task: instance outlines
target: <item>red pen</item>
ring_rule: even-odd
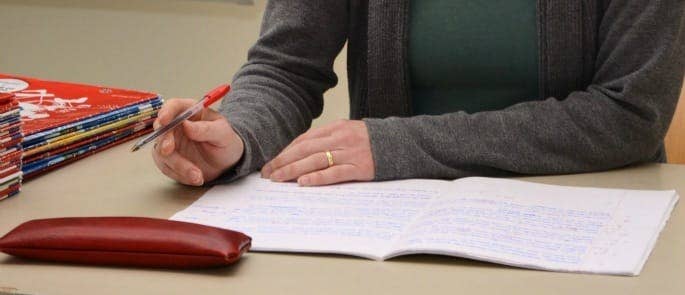
[[[214,89],[208,93],[194,105],[175,118],[168,124],[156,130],[147,136],[141,139],[131,148],[131,152],[135,152],[158,137],[166,133],[182,123],[182,122],[196,114],[205,108],[206,108],[226,95],[230,90],[230,85],[224,84]]]

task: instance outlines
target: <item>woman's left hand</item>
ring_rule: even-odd
[[[316,186],[353,181],[373,181],[375,169],[371,151],[370,142],[366,124],[359,120],[340,120],[322,127],[311,129],[294,140],[277,156],[263,167],[261,171],[262,177],[281,182],[296,180],[301,186]]]

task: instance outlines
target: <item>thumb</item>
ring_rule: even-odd
[[[227,146],[230,139],[229,133],[232,129],[225,120],[214,120],[212,121],[184,121],[183,126],[185,135],[191,140],[198,142],[206,143],[217,146]]]

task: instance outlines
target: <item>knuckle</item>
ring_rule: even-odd
[[[309,141],[305,141],[300,144],[300,148],[294,150],[296,151],[298,155],[303,156],[311,154],[315,152],[316,146],[314,140],[307,140]]]
[[[172,167],[176,173],[177,172],[180,175],[188,175],[185,172],[190,170],[191,169],[190,165],[186,162],[182,161],[175,161],[174,166]]]
[[[171,160],[167,160],[165,163],[166,167],[171,171],[176,172],[174,171],[178,170],[177,168],[177,163],[175,161]]]
[[[166,115],[170,112],[180,109],[192,104],[194,101],[191,99],[183,99],[176,98],[172,99],[166,100],[159,111],[159,112],[164,114],[165,115]]]
[[[194,100],[186,98],[176,98],[169,100],[170,105],[177,106],[183,106],[191,104],[195,103],[194,102]]]
[[[167,159],[166,159],[165,163],[168,167],[171,170],[175,172],[183,171],[183,165],[182,160],[181,162],[176,154],[175,154]]]
[[[157,113],[157,118],[153,124],[161,125],[162,123],[168,121],[166,118],[167,116],[168,111],[167,108],[163,107],[159,109]]]
[[[199,133],[204,134],[208,134],[210,130],[210,126],[207,124],[200,124],[198,129]]]
[[[340,126],[345,124],[349,120],[345,119],[338,119],[334,121],[333,125]]]
[[[175,179],[175,177],[171,170],[166,164],[162,163],[162,164],[158,166],[161,172],[168,177]]]
[[[289,165],[282,168],[281,167],[282,175],[285,177],[290,177],[295,175],[297,171],[297,168],[294,163],[293,165]]]
[[[324,177],[323,172],[321,171],[313,173],[310,175],[310,179],[311,183],[315,184],[319,184],[323,183]]]
[[[217,121],[216,119],[216,124],[218,128],[228,130],[232,130],[232,126],[228,120],[225,117],[221,116]]]
[[[269,168],[271,168],[273,172],[274,171],[283,165],[282,164],[283,161],[281,157],[277,157],[273,159],[269,165]]]
[[[340,169],[330,169],[330,173],[329,175],[332,180],[335,179],[341,179],[344,175],[343,176],[343,171]]]
[[[291,142],[289,146],[290,147],[294,146],[300,143],[304,140],[306,139],[306,138],[305,134],[303,134],[297,137],[292,141]]]

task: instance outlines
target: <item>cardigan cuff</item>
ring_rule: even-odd
[[[412,153],[416,148],[412,138],[406,134],[401,125],[396,122],[399,118],[388,118],[384,119],[370,118],[364,118],[363,120],[366,124],[369,136],[374,165],[375,175],[374,180],[378,181],[419,177],[423,174],[422,166],[416,155]]]

